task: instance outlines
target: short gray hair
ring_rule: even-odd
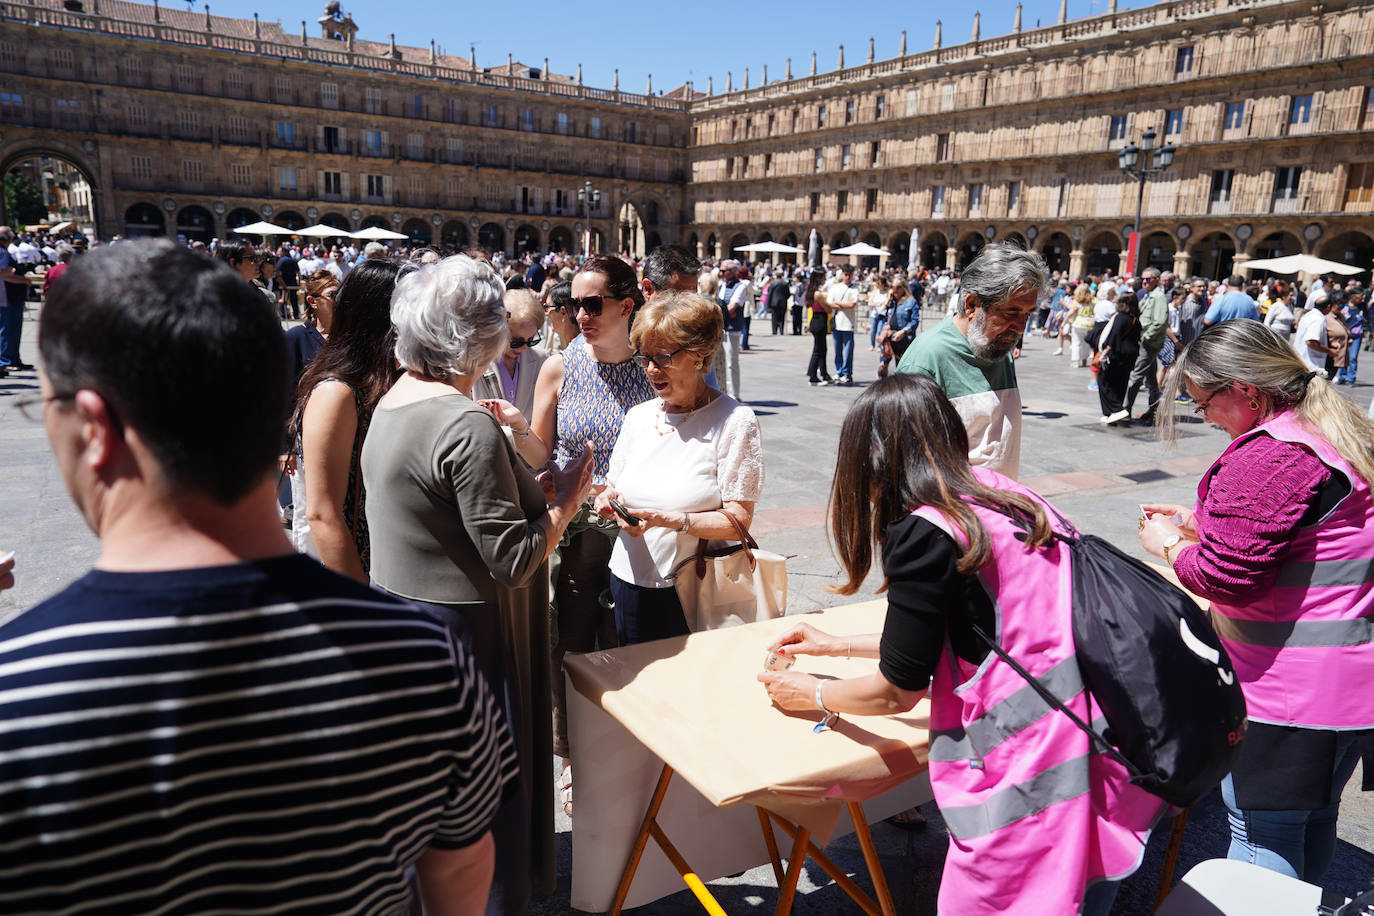
[[[377,241],[372,241],[366,244],[363,251],[365,258],[372,258],[375,256],[385,254],[387,250],[386,246]]]
[[[490,264],[461,254],[416,267],[407,264],[402,270],[391,300],[391,319],[397,335],[395,355],[402,367],[428,379],[445,380],[455,373],[467,376],[481,375],[508,345],[508,326],[501,282]]]
[[[984,248],[960,275],[962,294],[975,296],[981,306],[988,309],[1019,294],[1033,293],[1038,297],[1046,293],[1049,283],[1049,272],[1046,264],[1038,253],[1008,244],[993,244]]]

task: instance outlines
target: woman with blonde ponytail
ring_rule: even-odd
[[[1186,588],[1211,600],[1213,623],[1246,693],[1249,724],[1235,768],[1222,784],[1232,835],[1229,856],[1318,884],[1333,856],[1339,800],[1358,760],[1374,746],[1374,692],[1367,687],[1374,663],[1374,422],[1338,393],[1321,372],[1311,370],[1279,335],[1255,320],[1232,320],[1208,327],[1182,352],[1170,377],[1165,404],[1184,391],[1195,400],[1195,412],[1226,430],[1234,441],[1201,479],[1196,506],[1146,505],[1140,536],[1143,547],[1170,564]],[[1165,439],[1173,437],[1175,417],[1164,413],[1160,423]]]

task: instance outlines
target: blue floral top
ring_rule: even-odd
[[[566,466],[590,441],[594,450],[594,484],[605,484],[612,450],[619,436],[625,414],[631,407],[655,397],[655,393],[644,372],[630,360],[619,363],[600,363],[588,354],[580,335],[563,351],[564,373],[558,396],[554,459],[560,467]]]

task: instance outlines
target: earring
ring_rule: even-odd
[[[1258,411],[1260,408],[1260,404],[1256,399],[1252,397],[1249,401],[1248,406],[1253,411]]]
[[[704,364],[700,361],[699,361],[695,363],[695,368],[698,370],[702,369]]]

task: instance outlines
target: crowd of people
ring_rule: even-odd
[[[1335,388],[1354,378],[1367,307],[1359,285],[1188,281],[1148,268],[1137,279],[1056,277],[1034,251],[990,244],[961,273],[704,262],[678,246],[656,248],[640,264],[619,256],[505,258],[482,251],[265,249],[230,239],[201,252],[164,240],[100,246],[55,277],[40,316],[40,392],[19,406],[42,422],[72,498],[102,543],[97,568],[57,595],[0,625],[0,814],[26,867],[0,884],[0,911],[59,911],[96,898],[136,911],[209,899],[229,910],[261,905],[261,872],[271,870],[273,904],[331,909],[334,900],[394,911],[417,893],[428,912],[519,914],[554,887],[554,803],[574,814],[574,768],[598,765],[597,748],[572,746],[562,668],[565,656],[691,633],[695,626],[673,578],[701,542],[738,540],[750,527],[766,481],[760,423],[739,392],[751,318],[768,316],[772,333],[811,333],[810,383],[853,382],[856,330],[867,335],[878,379],[856,399],[840,430],[828,523],[848,596],[880,565],[889,606],[883,633],[841,641],[800,623],[772,648],[878,659],[871,677],[829,682],[792,670],[758,676],[780,709],[867,716],[931,701],[931,783],[952,835],[940,892],[942,912],[1105,913],[1165,807],[1049,706],[999,720],[1021,674],[989,650],[987,634],[1039,677],[1073,664],[1072,582],[1062,520],[1045,499],[1019,482],[1021,406],[1015,361],[1028,333],[1053,338],[1074,366],[1093,367],[1106,423],[1127,421],[1143,387],[1148,418],[1170,435],[1181,402],[1235,440],[1201,481],[1196,506],[1142,506],[1140,542],[1211,606],[1250,708],[1249,738],[1221,793],[1231,815],[1232,855],[1316,883],[1330,862],[1340,794],[1374,728],[1363,677],[1374,657],[1368,565],[1374,554],[1374,424]],[[1008,793],[1039,800],[1022,818],[993,817]],[[1080,682],[1064,699],[1088,722],[1097,706]],[[309,834],[319,855],[286,854]],[[0,588],[12,583],[12,559],[0,562]],[[945,313],[922,330],[921,306]]]

